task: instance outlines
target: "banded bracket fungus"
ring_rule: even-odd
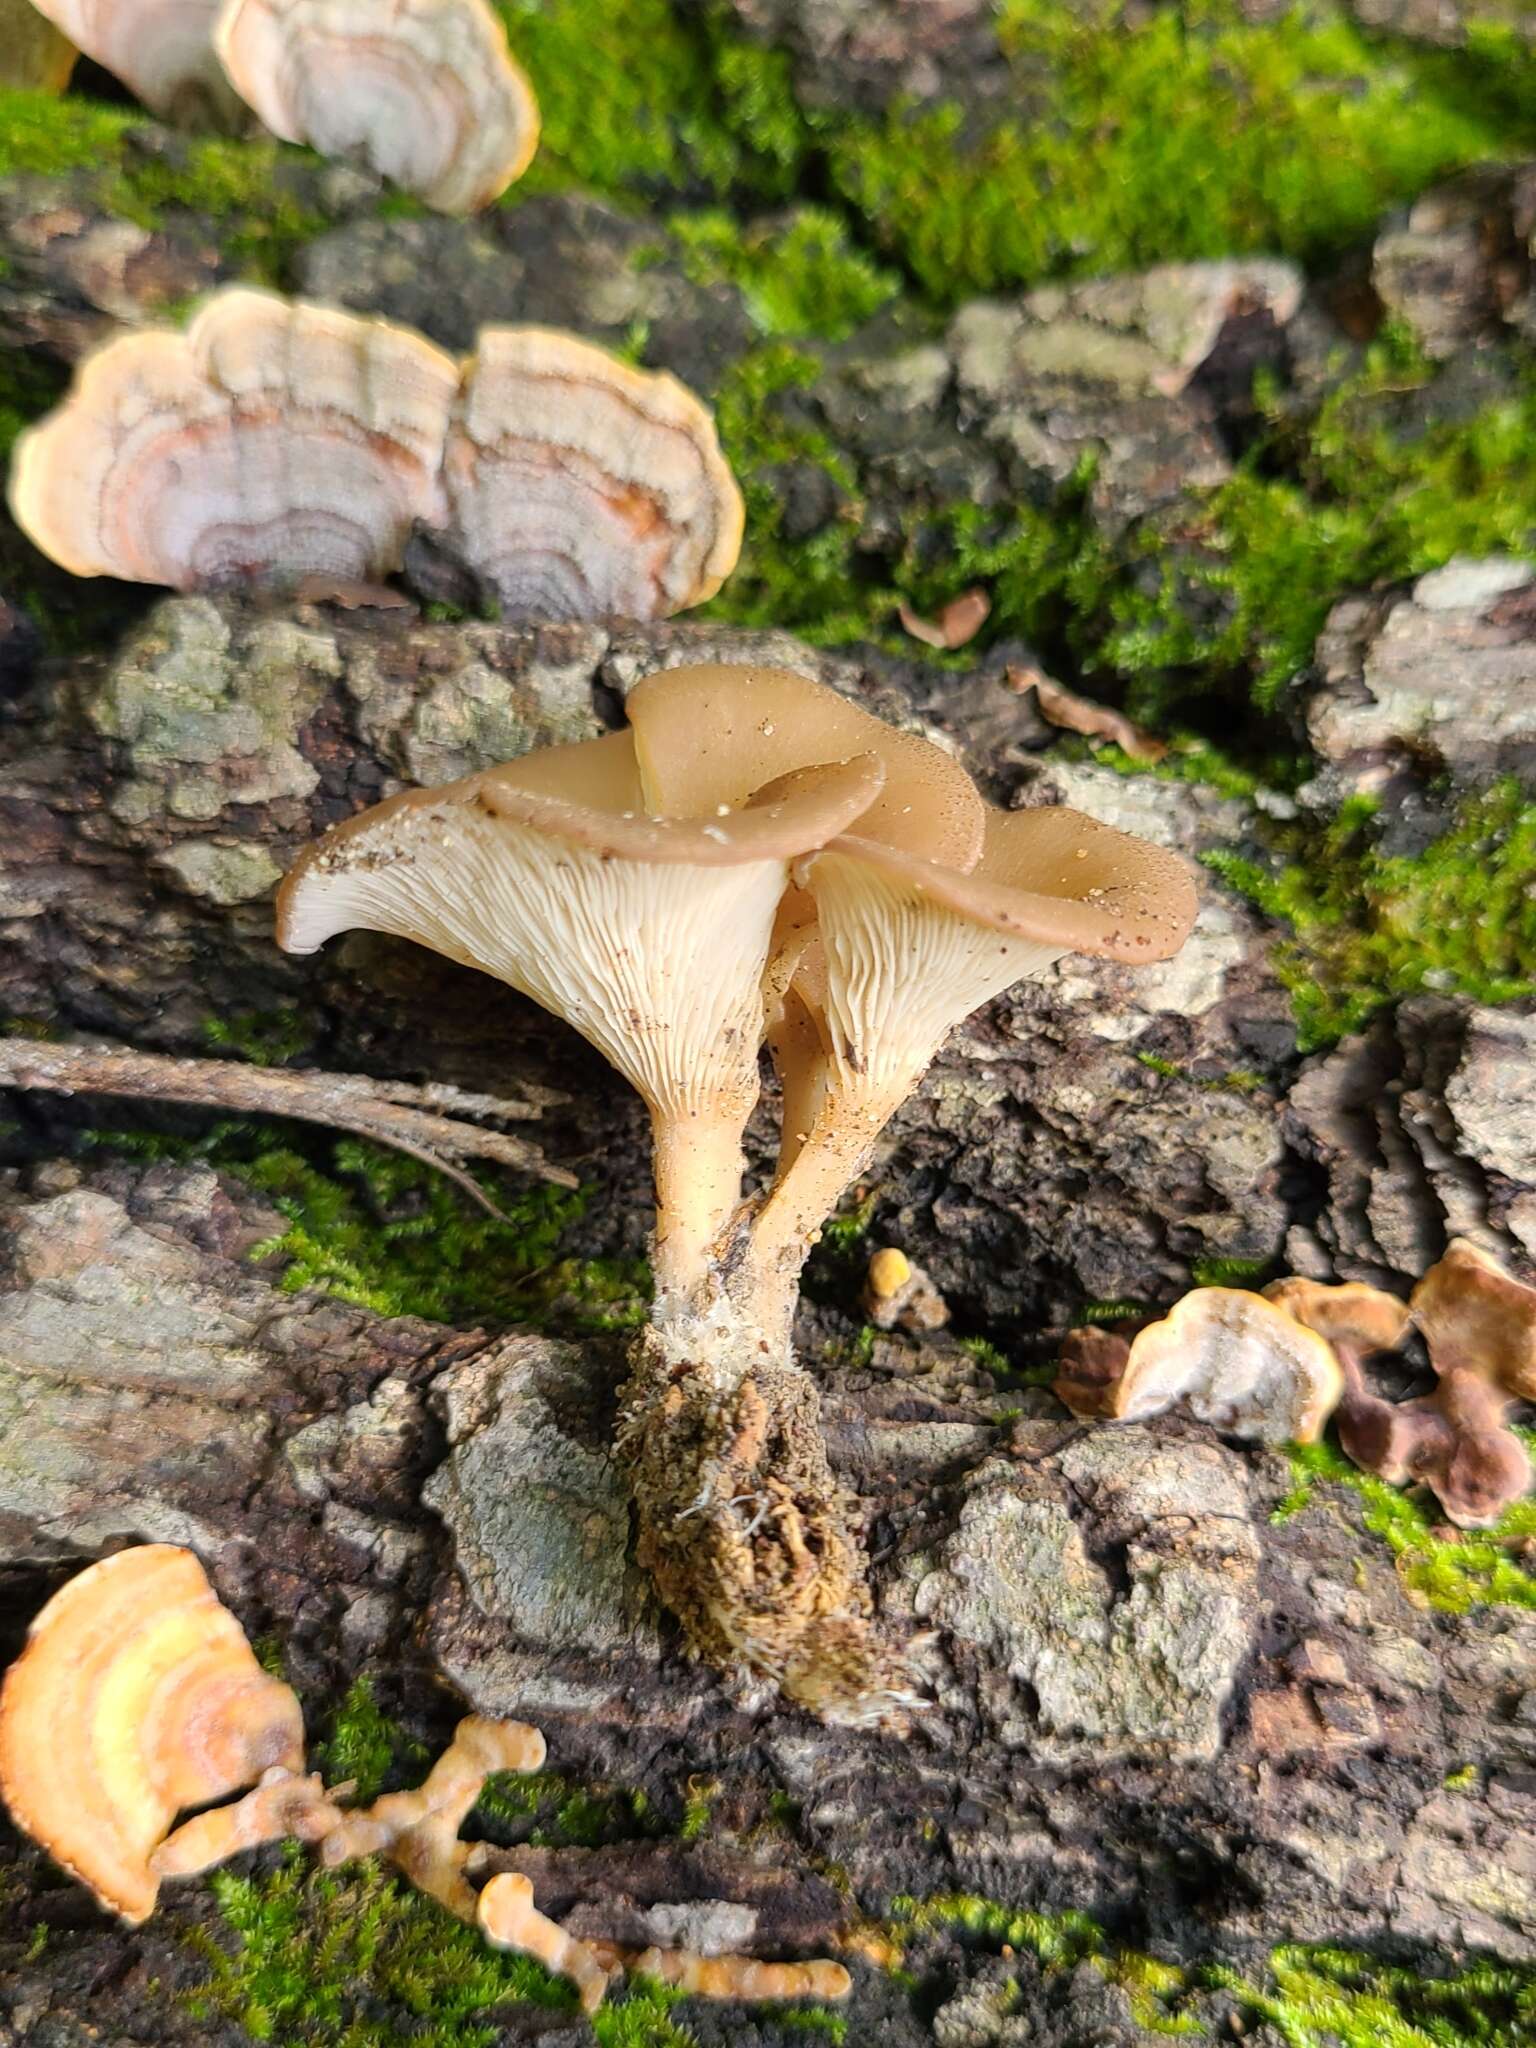
[[[36,6],[80,51],[118,78],[154,113],[176,121],[197,122],[214,116],[219,125],[231,125],[231,116],[245,115],[219,64],[213,48],[212,31],[221,0],[34,0]]]
[[[298,953],[356,926],[410,938],[497,977],[580,1030],[643,1095],[654,1123],[657,1200],[654,1310],[634,1349],[621,1426],[637,1509],[640,1555],[698,1651],[724,1670],[766,1678],[826,1719],[879,1721],[904,1693],[904,1665],[875,1639],[862,1559],[823,1445],[816,1385],[793,1358],[791,1328],[801,1267],[824,1222],[954,1025],[1000,991],[1072,950],[1149,963],[1177,951],[1194,917],[1194,884],[1178,858],[1068,811],[991,812],[949,755],[794,673],[770,668],[705,666],[660,672],[630,692],[628,731],[537,753],[443,789],[406,792],[336,828],[301,857],[279,893],[278,941]],[[783,1081],[783,1134],[778,1171],[766,1192],[742,1203],[742,1132],[759,1093],[759,1052],[766,1039]]]
[[[743,502],[706,407],[672,376],[636,370],[591,343],[544,328],[487,327],[470,357],[458,361],[409,328],[236,285],[210,295],[184,331],[141,330],[116,338],[84,359],[64,400],[17,440],[8,495],[17,522],[41,550],[74,574],[156,583],[187,592],[224,586],[351,591],[355,603],[402,567],[414,528],[438,536],[505,619],[658,618],[706,601],[735,566],[743,532]]]

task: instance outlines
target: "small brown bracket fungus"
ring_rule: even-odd
[[[213,25],[221,0],[36,0],[37,8],[84,53],[123,82],[153,112],[172,119],[194,119],[212,112],[222,115],[237,104],[221,70],[212,45]]]
[[[55,26],[51,18],[30,0],[0,0],[0,89],[31,90],[54,94],[63,93],[80,53],[74,44]]]
[[[612,1972],[602,1964],[594,1947],[569,1935],[559,1924],[540,1913],[534,1905],[532,1881],[519,1873],[504,1873],[492,1878],[478,1896],[476,1920],[483,1937],[494,1947],[533,1956],[554,1974],[566,1977],[577,1989],[582,2010],[589,2015],[598,2009],[606,1994]]]
[[[1349,1346],[1360,1352],[1395,1349],[1402,1344],[1410,1328],[1409,1306],[1397,1297],[1364,1283],[1329,1285],[1298,1276],[1289,1276],[1264,1287],[1264,1297],[1304,1326],[1333,1343]]]
[[[441,517],[439,463],[459,373],[452,359],[407,330],[236,286],[210,298],[184,333],[145,330],[116,339],[84,361],[63,404],[17,440],[8,492],[15,519],[40,548],[76,576],[106,575],[189,590],[237,582],[290,586],[310,575],[374,581],[398,567],[414,520]]]
[[[177,1546],[145,1545],[123,1551],[83,1571],[48,1602],[31,1625],[25,1650],[7,1673],[0,1694],[0,1791],[16,1822],[109,1910],[135,1926],[152,1912],[159,1887],[151,1858],[177,1815],[252,1784],[269,1770],[302,1771],[303,1733],[299,1702],[290,1688],[263,1672],[235,1618],[220,1604],[194,1554]]]
[[[1536,1289],[1517,1281],[1492,1257],[1467,1240],[1456,1240],[1416,1286],[1410,1304],[1413,1321],[1423,1333],[1437,1371],[1444,1373],[1458,1365],[1472,1368],[1513,1396],[1536,1401]]]
[[[1130,1359],[1130,1341],[1125,1337],[1099,1325],[1084,1325],[1069,1330],[1062,1344],[1052,1390],[1073,1415],[1081,1419],[1114,1418],[1120,1385]]]
[[[1183,1297],[1165,1318],[1137,1334],[1106,1411],[1117,1420],[1143,1420],[1176,1407],[1228,1434],[1263,1444],[1316,1441],[1344,1392],[1344,1377],[1334,1350],[1324,1339],[1257,1294],[1226,1288],[1198,1288]]]
[[[737,561],[743,532],[744,504],[706,408],[671,375],[635,370],[590,343],[550,330],[529,327],[482,330],[448,437],[445,467],[452,546],[496,597],[508,619],[581,620],[613,615],[643,620],[663,617],[703,602],[717,591]]]
[[[524,172],[538,147],[539,113],[530,83],[511,57],[502,23],[486,0],[226,0],[213,31],[213,43],[230,81],[271,132],[291,142],[307,143],[328,157],[358,159],[441,212],[463,215],[488,205]]]
[[[1519,1438],[1504,1425],[1508,1399],[1478,1371],[1456,1365],[1443,1374],[1433,1395],[1396,1403],[1381,1398],[1368,1387],[1357,1355],[1345,1345],[1338,1350],[1346,1378],[1346,1392],[1335,1419],[1341,1446],[1355,1464],[1397,1486],[1420,1481],[1432,1490],[1449,1520],[1464,1528],[1492,1527],[1507,1507],[1530,1491],[1533,1477],[1529,1458]]]

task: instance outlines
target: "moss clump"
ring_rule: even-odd
[[[1302,1049],[1326,1045],[1361,1026],[1382,1004],[1426,990],[1459,992],[1489,1004],[1512,1000],[1536,990],[1536,808],[1511,782],[1463,802],[1449,831],[1416,858],[1384,856],[1372,841],[1372,808],[1365,802],[1346,804],[1325,834],[1295,838],[1295,858],[1271,870],[1221,851],[1205,860],[1229,885],[1290,926],[1295,939],[1276,953],[1276,969],[1291,991]]]
[[[721,195],[739,189],[770,197],[789,196],[803,146],[800,123],[792,117],[772,136],[766,127],[752,136],[752,82],[727,49],[717,64],[705,29],[665,0],[608,0],[598,8],[588,0],[497,0],[515,54],[534,82],[543,117],[541,149],[526,177],[507,196],[512,205],[526,192],[584,185],[615,196],[652,194],[663,190]]]
[[[1112,1942],[1100,1926],[1084,1913],[1019,1912],[976,1894],[947,1894],[921,1901],[900,1898],[893,1903],[893,1936],[897,1940],[940,1928],[995,1950],[1025,1949],[1051,1971],[1088,1964],[1126,1992],[1136,2024],[1153,2034],[1209,2037],[1216,2031],[1202,2012],[1202,1994],[1220,1990],[1235,1997],[1250,2016],[1268,2021],[1290,2048],[1497,2048],[1527,2039],[1536,2016],[1536,1969],[1480,1962],[1452,1975],[1434,1977],[1386,1964],[1366,1954],[1329,1947],[1281,1946],[1272,1951],[1262,1984],[1222,1965],[1176,1966]]]
[[[899,108],[878,121],[826,117],[819,125],[833,183],[933,299],[944,303],[1065,273],[1108,272],[1179,259],[1275,250],[1314,262],[1371,233],[1384,210],[1455,167],[1521,150],[1531,133],[1531,116],[1502,95],[1479,98],[1468,89],[1467,67],[1369,42],[1340,9],[1309,7],[1268,23],[1246,23],[1230,0],[1200,0],[1128,21],[1119,10],[1067,10],[1045,0],[1004,0],[1001,34],[1013,80],[1006,117],[978,136],[957,107]]]
[[[789,218],[746,228],[726,211],[710,210],[673,216],[668,226],[683,252],[686,271],[697,284],[729,283],[741,290],[748,313],[763,336],[842,340],[891,301],[900,289],[900,279],[853,244],[846,221],[824,207],[799,207]]]
[[[353,1680],[336,1714],[329,1736],[319,1746],[316,1766],[331,1785],[350,1781],[354,1786],[353,1799],[356,1804],[369,1804],[383,1789],[398,1765],[408,1757],[417,1762],[426,1756],[424,1746],[410,1738],[379,1708],[372,1680],[364,1674]]]
[[[1356,1467],[1331,1443],[1292,1447],[1288,1453],[1295,1484],[1275,1512],[1282,1520],[1312,1504],[1319,1483],[1347,1486],[1359,1498],[1364,1526],[1388,1544],[1406,1586],[1431,1607],[1461,1614],[1488,1603],[1536,1610],[1536,1577],[1514,1560],[1536,1537],[1536,1499],[1525,1499],[1508,1508],[1495,1528],[1446,1539],[1436,1533],[1437,1522],[1417,1498]]]

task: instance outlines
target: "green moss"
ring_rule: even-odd
[[[688,1780],[683,1816],[678,1831],[679,1839],[693,1843],[703,1838],[710,1828],[714,1803],[719,1796],[721,1788],[717,1780],[694,1777]]]
[[[1220,1990],[1233,1996],[1251,2019],[1265,2019],[1291,2048],[1489,2048],[1508,2048],[1527,2038],[1536,2019],[1536,1969],[1477,1962],[1453,1975],[1429,1976],[1387,1964],[1367,1954],[1330,1947],[1281,1946],[1272,1951],[1262,1983],[1222,1965],[1176,1966],[1116,1943],[1086,1914],[1019,1912],[977,1895],[948,1894],[922,1901],[898,1898],[892,1906],[894,1938],[942,1928],[993,1950],[1024,1949],[1051,1971],[1088,1964],[1126,1992],[1137,2024],[1153,2034],[1210,2037],[1201,2006],[1202,1994]]]
[[[507,196],[512,205],[528,192],[582,185],[616,196],[695,191],[721,195],[736,188],[787,197],[803,145],[797,120],[767,144],[754,138],[749,69],[724,57],[718,67],[704,28],[664,0],[611,0],[597,9],[587,0],[497,0],[516,56],[532,78],[544,119],[540,151],[526,177]]]
[[[1173,260],[1263,249],[1316,262],[1371,232],[1383,211],[1456,166],[1519,150],[1532,131],[1529,107],[1467,91],[1467,67],[1370,43],[1342,11],[1316,5],[1263,24],[1247,23],[1227,0],[1197,0],[1128,20],[1120,10],[1067,10],[1048,0],[1004,0],[1003,36],[1013,80],[1006,117],[977,135],[954,106],[896,110],[881,121],[827,115],[819,128],[834,184],[930,295],[943,303],[1068,272],[1107,272]]]
[[[354,1802],[367,1805],[382,1791],[397,1766],[408,1757],[419,1762],[425,1755],[424,1747],[407,1736],[379,1709],[372,1680],[364,1674],[353,1680],[335,1716],[329,1736],[319,1745],[316,1765],[330,1784],[352,1781]]]
[[[477,1178],[501,1210],[501,1221],[472,1206],[453,1185],[417,1161],[355,1139],[326,1140],[276,1119],[217,1121],[197,1140],[103,1129],[85,1134],[88,1142],[151,1159],[201,1159],[264,1196],[286,1218],[286,1229],[252,1249],[252,1259],[285,1258],[280,1285],[291,1293],[312,1287],[388,1316],[413,1315],[467,1327],[481,1320],[584,1333],[634,1327],[644,1319],[649,1280],[639,1260],[578,1260],[563,1253],[563,1240],[584,1214],[589,1193],[535,1185],[512,1195],[489,1173]]]
[[[766,2007],[760,2009],[762,2019],[781,2030],[808,2033],[822,2036],[838,2048],[848,2039],[849,2023],[847,2016],[825,2007],[812,2006],[786,2010],[781,2007]]]
[[[1459,992],[1489,1004],[1512,1000],[1536,989],[1536,806],[1510,781],[1462,804],[1449,830],[1417,858],[1383,856],[1374,843],[1373,812],[1368,802],[1346,805],[1328,831],[1291,834],[1292,859],[1271,868],[1220,851],[1204,857],[1225,882],[1292,929],[1294,940],[1276,952],[1275,968],[1290,989],[1303,1049],[1325,1045],[1360,1027],[1382,1004],[1426,990]]]
[[[283,1066],[306,1050],[313,1041],[313,1030],[295,1010],[281,1010],[244,1012],[227,1019],[209,1017],[203,1025],[209,1047],[234,1054],[258,1066]]]
[[[846,221],[823,207],[801,207],[790,218],[746,228],[729,213],[719,210],[673,215],[668,227],[684,252],[686,272],[699,284],[729,283],[741,290],[749,316],[762,334],[769,337],[812,337],[832,341],[842,339],[886,305],[898,292],[900,280],[853,244]]]
[[[1462,1614],[1484,1604],[1536,1609],[1536,1577],[1515,1560],[1536,1536],[1536,1499],[1521,1500],[1508,1509],[1495,1528],[1446,1539],[1436,1533],[1437,1519],[1418,1498],[1360,1470],[1331,1443],[1290,1447],[1288,1454],[1295,1484],[1274,1513],[1281,1520],[1313,1504],[1317,1485],[1328,1482],[1346,1487],[1359,1497],[1364,1526],[1388,1544],[1406,1586],[1430,1607]]]
[[[31,173],[54,175],[78,167],[96,167],[119,156],[126,136],[137,127],[142,128],[147,117],[140,112],[102,105],[73,95],[62,97],[41,91],[0,89],[0,175]]]
[[[1275,1261],[1271,1259],[1250,1259],[1227,1257],[1195,1258],[1190,1268],[1195,1287],[1251,1289],[1273,1272]]]

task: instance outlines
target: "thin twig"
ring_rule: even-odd
[[[550,1163],[536,1144],[419,1106],[423,1101],[500,1117],[531,1118],[559,1097],[535,1090],[527,1103],[471,1094],[438,1085],[424,1088],[355,1076],[252,1066],[238,1062],[180,1058],[125,1049],[0,1037],[0,1086],[65,1094],[105,1094],[189,1104],[239,1113],[287,1117],[330,1126],[396,1149],[441,1173],[499,1220],[506,1220],[475,1181],[453,1161],[476,1158],[507,1165],[565,1188],[579,1185],[575,1175]]]

